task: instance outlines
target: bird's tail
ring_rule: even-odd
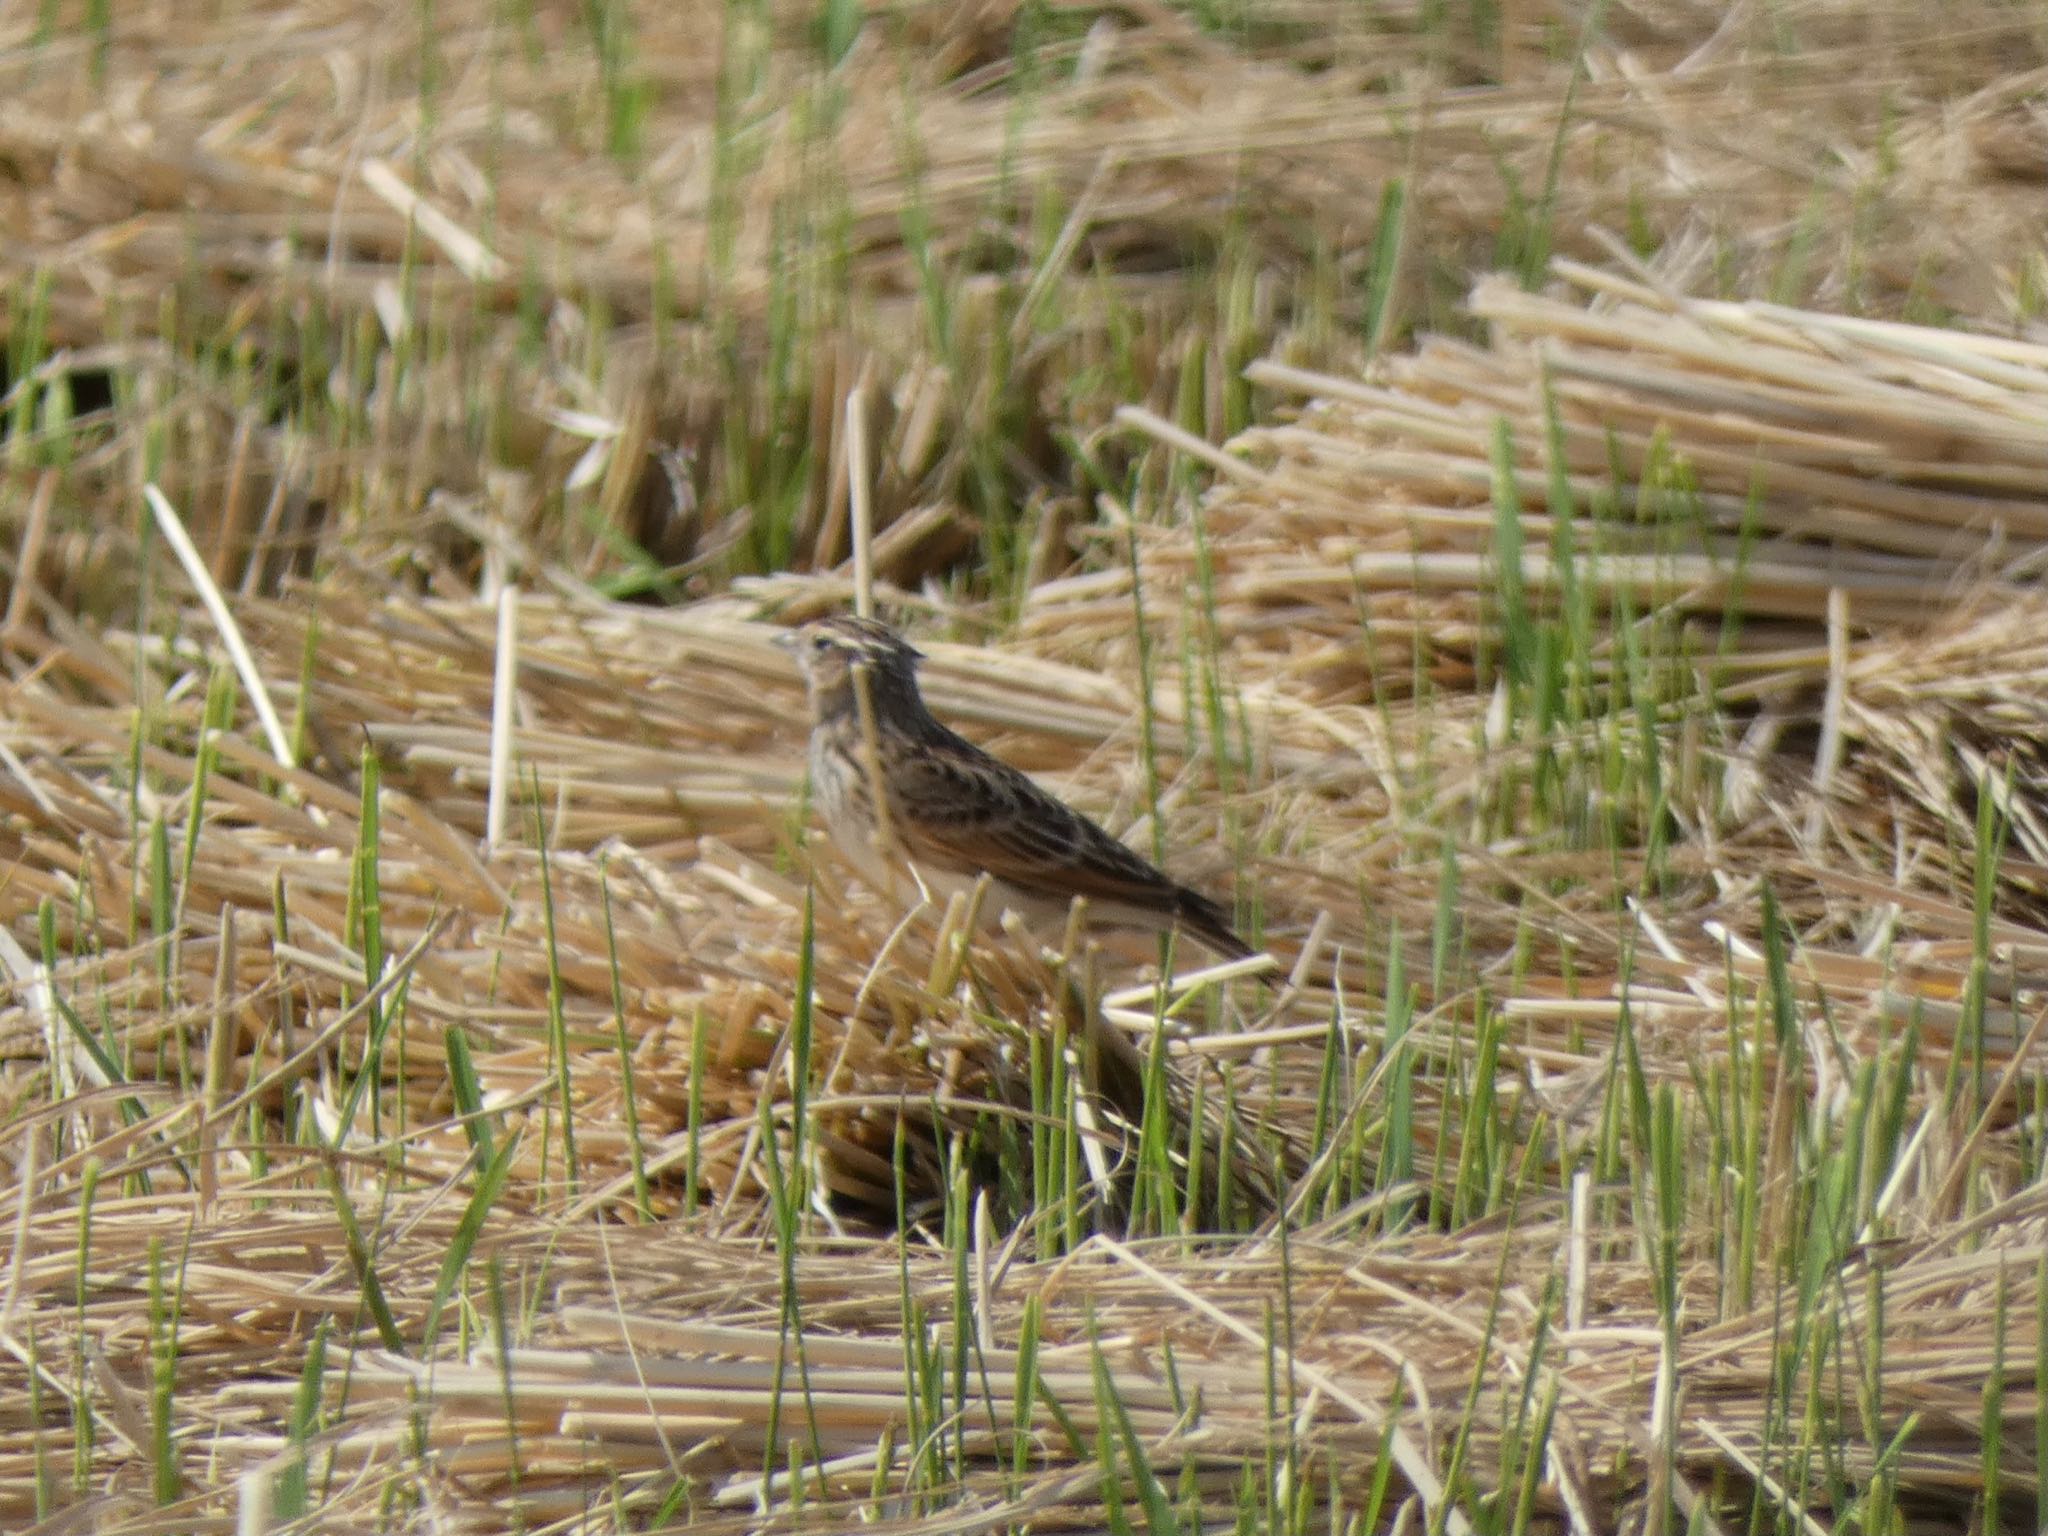
[[[1178,887],[1175,894],[1174,915],[1176,923],[1188,933],[1223,959],[1232,960],[1248,958],[1259,952],[1234,931],[1226,914],[1217,903],[1185,887]]]

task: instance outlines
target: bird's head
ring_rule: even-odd
[[[873,619],[843,613],[814,621],[789,634],[783,642],[793,653],[807,685],[815,709],[823,709],[833,701],[849,698],[855,672],[865,673],[870,686],[914,692],[916,668],[923,656],[889,626]]]

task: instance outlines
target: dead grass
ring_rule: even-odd
[[[1345,368],[1412,326],[1464,332],[1469,273],[1502,265],[1535,276],[1552,253],[1608,262],[1616,239],[1654,257],[1669,290],[2025,330],[2048,289],[2038,251],[2040,38],[2008,8],[1835,4],[1773,19],[1677,6],[1579,6],[1515,6],[1495,27],[1407,7],[1303,6],[1210,30],[1175,12],[988,4],[879,10],[829,74],[801,10],[671,8],[630,20],[632,67],[622,75],[573,14],[476,4],[226,8],[198,34],[180,5],[130,6],[102,42],[60,8],[30,7],[0,25],[13,107],[0,131],[0,215],[14,231],[11,341],[57,348],[37,378],[71,380],[80,410],[117,374],[136,383],[59,497],[51,566],[98,612],[127,598],[136,551],[94,504],[132,501],[140,463],[194,519],[210,556],[258,585],[327,562],[473,564],[484,542],[617,582],[622,551],[643,550],[673,596],[730,570],[834,565],[846,559],[844,397],[858,385],[875,417],[874,491],[887,575],[906,585],[979,556],[1017,596],[1100,490],[1126,495],[1127,452],[1092,435],[1118,406],[1140,401],[1212,441],[1251,424],[1250,360]],[[638,148],[605,155],[608,122]]]
[[[866,13],[843,59],[824,58],[834,13],[337,6],[123,10],[103,42],[61,7],[0,21],[0,216],[8,221],[10,601],[0,633],[0,1180],[0,1523],[55,1530],[812,1528],[1680,1529],[2023,1529],[2044,1510],[2044,787],[2048,379],[2039,224],[2041,37],[2025,12],[1838,4],[1790,13],[1610,5],[1593,37],[1580,7],[1504,7],[1499,28],[1305,3],[1240,14],[913,4]],[[1268,938],[1284,982],[1148,979],[1152,954],[964,941],[964,914],[887,910],[803,835],[800,698],[773,629],[848,598],[847,394],[872,412],[882,595],[918,631],[938,712],[1221,892]],[[245,677],[142,499],[158,484],[250,646]]]

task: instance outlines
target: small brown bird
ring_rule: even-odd
[[[906,868],[939,901],[989,875],[994,916],[1007,906],[1035,922],[1063,919],[1074,897],[1085,897],[1092,917],[1108,923],[1160,931],[1176,926],[1218,955],[1235,959],[1254,954],[1216,903],[1178,883],[1023,774],[950,730],[929,714],[918,689],[915,669],[923,656],[886,624],[841,614],[808,624],[788,637],[807,683],[812,719],[810,762],[812,793],[838,846],[877,889],[894,894]]]

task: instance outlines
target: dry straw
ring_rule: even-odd
[[[907,5],[878,16],[798,112],[771,94],[815,52],[811,13],[781,18],[751,77],[688,7],[637,7],[647,150],[635,166],[566,129],[607,89],[595,52],[500,31],[499,5],[125,9],[105,36],[32,33],[62,8],[0,14],[0,207],[50,349],[8,396],[107,370],[141,381],[105,439],[17,480],[0,710],[0,1525],[108,1532],[269,1527],[270,1501],[303,1487],[309,1523],[420,1530],[617,1529],[658,1510],[717,1531],[817,1522],[952,1531],[1113,1526],[1109,1494],[1213,1523],[1366,1505],[1391,1467],[1383,1524],[1571,1528],[2033,1522],[2040,1506],[2048,372],[2022,257],[2039,246],[2039,80],[2031,22],[2008,7],[1610,8],[1615,34],[1560,67],[1552,56],[1583,17],[1500,7],[1497,35],[1432,36],[1387,7],[1285,7],[1237,40],[1137,5],[1055,49],[1058,77],[1020,114],[1007,7]],[[1103,1019],[1148,1050],[1159,1034],[1176,1108],[1246,1136],[1280,1170],[1230,1237],[1090,1235],[952,1187],[960,1146],[1039,1123],[1026,1088],[1033,1046],[1072,1028],[1082,964],[883,906],[801,833],[801,704],[776,626],[845,604],[871,574],[882,607],[920,634],[936,711],[1134,836],[1156,814],[1177,874],[1232,887],[1289,968],[1277,991],[1183,976],[1161,1032],[1148,950],[1094,963]],[[1186,502],[1059,506],[1038,526],[1034,574],[998,643],[923,581],[977,546],[962,512],[992,385],[913,341],[920,215],[965,277],[952,297],[963,337],[992,312],[991,230],[1022,248],[1047,188],[1062,222],[1017,291],[1020,378],[1064,380],[1131,364],[1158,386],[1080,446],[1214,470],[1215,489]],[[662,609],[601,601],[613,545],[544,510],[573,489],[604,533],[640,532],[638,469],[672,441],[703,450],[705,512],[740,480],[751,398],[708,399],[718,347],[766,353],[777,297],[764,273],[800,193],[833,171],[847,280],[872,308],[816,345],[791,561],[799,569]],[[1175,311],[1157,270],[1243,226],[1247,308],[1281,332],[1269,279],[1311,224],[1338,254],[1324,274],[1348,295],[1393,178],[1412,216],[1384,276],[1393,318],[1434,312],[1438,275],[1492,259],[1517,227],[1534,288],[1483,282],[1472,327],[1365,370],[1328,362],[1311,335],[1368,333],[1354,305],[1282,335],[1252,378],[1263,423],[1227,442],[1243,332]],[[215,346],[276,360],[281,390],[337,418],[319,442],[249,406],[213,373]],[[687,475],[664,481],[680,582],[708,583],[750,531],[703,520]],[[1562,633],[1577,707],[1534,727],[1508,621]],[[1127,1149],[1115,1103],[1074,1106],[1077,1168],[1110,1168]],[[1998,318],[1995,336],[1844,316],[1927,303]],[[800,1127],[815,1195],[781,1247],[775,1191]],[[713,122],[743,125],[741,206],[713,208]],[[479,393],[512,396],[502,460],[479,452]],[[307,315],[370,349],[315,372]],[[1643,1170],[1661,1124],[1683,1142],[1676,1190]],[[144,566],[141,508],[175,545],[181,574]],[[1716,301],[1780,278],[1812,306]],[[812,975],[808,1075],[794,1056],[800,976]],[[1652,272],[1599,232],[1662,246]],[[894,154],[913,85],[919,152]]]
[[[1340,1480],[1386,1445],[1427,1502],[1481,1364],[1555,1401],[1542,1493],[1555,1512],[1609,1510],[1636,1493],[1637,1457],[1669,1453],[1670,1497],[1704,1507],[1718,1468],[1782,1489],[1771,1388],[1786,1301],[1767,1269],[1743,1300],[1687,1232],[1679,1327],[1667,1337],[1650,1268],[1537,1178],[1511,1224],[1355,1242],[1356,1212],[1306,1217],[1283,1250],[1270,1232],[1230,1245],[1087,1243],[1063,1259],[985,1232],[969,1312],[950,1256],[858,1234],[890,1209],[903,1140],[913,1183],[938,1167],[932,1134],[1018,1100],[1020,1041],[1053,1025],[1058,984],[1013,946],[980,948],[951,986],[943,935],[911,927],[793,840],[802,730],[795,677],[752,612],[817,598],[794,580],[668,613],[529,594],[521,603],[515,785],[538,786],[548,876],[523,838],[479,855],[493,784],[503,631],[473,602],[327,590],[305,602],[243,603],[252,659],[274,695],[309,722],[311,742],[367,743],[386,767],[380,807],[380,991],[368,996],[350,861],[362,831],[349,756],[281,772],[244,728],[221,733],[203,808],[191,800],[205,647],[29,632],[6,777],[11,909],[26,919],[47,898],[62,960],[48,985],[113,1027],[142,1117],[123,1125],[120,1088],[87,1088],[19,1120],[11,1393],[77,1391],[62,1340],[82,1327],[104,1386],[137,1369],[131,1303],[153,1240],[180,1255],[179,1432],[231,1474],[288,1460],[294,1377],[313,1319],[353,1358],[347,1400],[333,1399],[318,1462],[346,1501],[396,1479],[470,1515],[568,1519],[601,1487],[657,1498],[680,1472],[706,1520],[737,1526],[799,1494],[812,1510],[908,1519],[901,1332],[907,1293],[944,1358],[972,1323],[972,1370],[1009,1382],[1026,1304],[1044,1390],[1069,1417],[1012,1476],[1013,1403],[976,1403],[932,1489],[947,1528],[1098,1497],[1099,1349],[1150,1467],[1212,1501],[1229,1499],[1277,1372],[1293,1393],[1305,1477]],[[1837,1103],[1862,1051],[1884,1052],[1910,1018],[1929,1055],[1907,1083],[1911,1149],[1873,1210],[1884,1239],[1835,1277],[1850,1330],[1882,1299],[1886,1365],[1874,1410],[1896,1427],[1915,1403],[1976,1400],[1993,1348],[1988,1297],[2028,1294],[2044,1216],[2025,1149],[2041,1011],[2026,977],[2048,948],[2033,918],[2039,827],[2023,771],[2010,792],[2023,857],[1996,891],[1988,939],[2002,960],[1985,985],[1990,1060],[2001,1071],[1978,1112],[1958,1121],[1936,1091],[1973,982],[1964,789],[1998,745],[2035,739],[2040,601],[2000,573],[2025,568],[2015,535],[1947,515],[1964,494],[2020,509],[2030,446],[1983,429],[1944,485],[1882,456],[1900,392],[2002,392],[1993,417],[2021,418],[2031,392],[1985,382],[1936,332],[1856,337],[1819,315],[1682,307],[1641,326],[1642,290],[1567,270],[1602,296],[1590,307],[1484,285],[1474,301],[1502,320],[1490,351],[1431,345],[1371,386],[1331,384],[1295,423],[1247,435],[1258,481],[1233,480],[1203,506],[1223,651],[1257,776],[1227,797],[1202,749],[1201,704],[1166,663],[1152,692],[1169,790],[1170,842],[1195,876],[1210,827],[1260,828],[1243,868],[1283,957],[1308,952],[1275,1012],[1247,993],[1227,1029],[1175,1049],[1183,1085],[1230,1076],[1251,1118],[1303,1135],[1330,1027],[1369,1053],[1393,928],[1426,935],[1454,824],[1512,769],[1464,732],[1489,706],[1452,685],[1417,698],[1360,699],[1384,600],[1443,664],[1491,622],[1487,589],[1293,593],[1283,628],[1258,598],[1315,551],[1405,542],[1486,568],[1485,525],[1458,518],[1489,451],[1479,424],[1504,412],[1533,542],[1548,535],[1551,439],[1571,444],[1574,410],[1623,423],[1697,369],[1695,394],[1742,397],[1696,429],[1712,442],[1747,436],[1744,467],[1715,471],[1693,456],[1692,419],[1675,406],[1644,434],[1697,498],[1759,483],[1746,515],[1781,572],[1786,620],[1711,656],[1755,702],[1790,719],[1834,688],[1841,747],[1819,783],[1786,741],[1749,756],[1702,749],[1716,781],[1758,777],[1746,819],[1670,855],[1676,883],[1617,928],[1621,895],[1639,887],[1643,852],[1520,856],[1511,836],[1456,840],[1465,938],[1511,1025],[1498,1041],[1496,1088],[1540,1108],[1566,1152],[1598,1136],[1599,1087],[1625,1020],[1650,1083],[1677,1089],[1736,1070],[1726,1021],[1751,1006],[1770,977],[1758,902],[1767,876],[1789,924],[1799,1027],[1826,1031],[1803,1076],[1771,1092]],[[1129,791],[1137,702],[1114,641],[1118,578],[1048,583],[1004,651],[930,643],[936,708],[1101,809]],[[784,1104],[805,872],[815,869],[817,1077],[806,1087],[818,1175],[847,1228],[797,1258],[793,1297],[760,1245],[764,1100]],[[451,1117],[446,1030],[467,1038],[497,1135],[519,1139],[479,1250],[535,1325],[505,1346],[452,1335],[411,1353],[475,1171],[465,1130]],[[1790,421],[1812,436],[1796,453],[1875,550],[1928,519],[1963,541],[1941,557],[1888,550],[1899,598],[1933,621],[1907,639],[1851,603],[1827,644],[1832,579],[1864,556],[1800,523],[1806,487],[1773,490]],[[1413,1036],[1420,1163],[1458,1159],[1469,1047],[1455,1002],[1424,995]],[[689,1168],[712,1214],[659,1230],[629,1224],[635,1204],[605,957],[615,948],[624,985],[641,1144],[659,1211],[681,1206]],[[1981,1428],[1967,1415],[1915,1419],[1884,1473],[1927,1499],[1971,1483]],[[172,938],[130,933],[126,902],[159,819],[195,841]],[[384,1201],[374,1257],[403,1352],[380,1340],[319,1172]],[[270,1141],[259,1173],[240,1128],[294,1085],[320,1107],[335,1150]],[[344,1114],[383,1001],[403,989],[403,1039],[384,1042],[378,1124]],[[1591,567],[1605,598],[1712,612],[1704,583],[1630,585],[1639,566]],[[551,942],[564,990],[573,1180],[558,1151],[557,1047],[549,1045]],[[793,1487],[761,1479],[766,1434],[800,1416],[806,1456],[822,1459]],[[2018,1381],[2034,1353],[2031,1305],[2005,1319],[2006,1413],[2031,1413]],[[23,1422],[1,1487],[23,1510],[51,1429]],[[1148,584],[1188,580],[1192,556],[1173,529],[1151,531],[1140,549]],[[197,1223],[177,1169],[203,1112],[213,1213]],[[98,1167],[89,1290],[76,1300],[76,1200],[88,1158]],[[199,1103],[175,1088],[187,1041],[233,1040]],[[1601,371],[1644,381],[1574,405],[1557,382]],[[1439,422],[1438,447],[1378,456],[1401,422]],[[1461,1454],[1483,1484],[1502,1427],[1485,1415]],[[1298,1330],[1272,1335],[1262,1303],[1286,1277]],[[1544,1301],[1546,1277],[1590,1299],[1567,1327]],[[31,1053],[48,1034],[31,980],[16,1018]],[[112,1466],[141,1455],[114,1420],[95,1455]],[[1523,903],[1537,890],[1555,915],[1549,938],[1528,932]],[[1793,1177],[1798,1148],[1766,1145],[1760,1174]],[[1108,1016],[1149,1028],[1142,992],[1115,998]],[[144,768],[141,822],[124,805],[125,764]],[[1681,1404],[1649,1442],[1653,1387]]]

